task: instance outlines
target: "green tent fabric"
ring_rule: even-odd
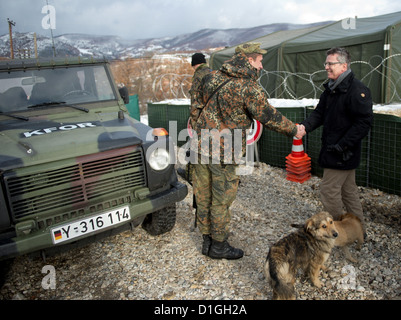
[[[130,116],[135,119],[139,121],[140,121],[140,115],[139,104],[138,95],[137,94],[130,96],[129,104],[126,104],[126,107],[128,111]]]
[[[314,27],[302,29],[286,30],[275,32],[266,36],[262,37],[252,40],[254,42],[261,42],[261,47],[269,51],[267,55],[265,56],[263,61],[266,65],[267,60],[272,60],[272,66],[276,66],[276,59],[271,59],[274,55],[272,54],[274,49],[278,48],[282,42],[287,41],[296,37],[304,34],[321,28],[319,25],[318,27]],[[231,58],[234,54],[236,45],[235,47],[230,47],[216,53],[211,56],[209,63],[212,69],[217,69],[227,60]]]
[[[323,89],[322,84],[327,80],[323,65],[327,50],[336,46],[346,47],[350,52],[352,59],[351,68],[359,78],[371,89],[374,102],[387,104],[401,101],[401,11],[390,14],[366,18],[348,18],[323,26],[303,29],[279,31],[251,41],[262,43],[261,47],[268,51],[263,60],[265,71],[261,78],[261,83],[266,89],[271,98],[318,98]],[[217,69],[234,54],[235,46],[215,53],[211,56],[210,64],[213,69]]]

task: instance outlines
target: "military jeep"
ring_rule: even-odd
[[[53,251],[57,249],[65,249],[87,240],[93,241],[140,225],[153,236],[170,231],[175,226],[176,202],[183,200],[188,193],[187,186],[178,182],[174,166],[175,158],[172,140],[164,129],[158,128],[154,129],[130,117],[125,105],[128,101],[127,90],[116,88],[107,60],[97,59],[74,59],[46,60],[9,60],[0,62],[0,260],[28,253]]]

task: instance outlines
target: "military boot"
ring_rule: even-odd
[[[221,242],[214,240],[212,240],[212,244],[209,251],[209,257],[213,259],[238,259],[243,257],[244,252],[240,249],[235,248],[230,245],[227,240]]]
[[[208,256],[212,241],[212,239],[210,235],[203,235],[203,241],[202,250],[202,254]]]

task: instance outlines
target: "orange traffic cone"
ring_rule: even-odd
[[[311,159],[304,151],[302,140],[302,138],[299,139],[294,136],[293,141],[292,152],[286,157],[287,161],[286,162],[287,180],[302,183],[310,179],[311,175],[310,170],[311,172]]]

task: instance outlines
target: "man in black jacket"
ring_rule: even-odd
[[[324,64],[329,80],[324,86],[325,90],[320,97],[318,105],[308,118],[302,122],[307,133],[323,125],[322,144],[319,159],[319,165],[324,168],[323,178],[321,182],[321,200],[325,210],[332,214],[334,219],[338,218],[343,212],[343,205],[347,211],[359,217],[364,227],[363,212],[358,190],[355,181],[355,169],[359,166],[361,154],[361,141],[368,133],[372,125],[373,115],[371,94],[369,88],[356,78],[350,68],[350,53],[343,48],[331,48],[327,53],[326,61]]]

